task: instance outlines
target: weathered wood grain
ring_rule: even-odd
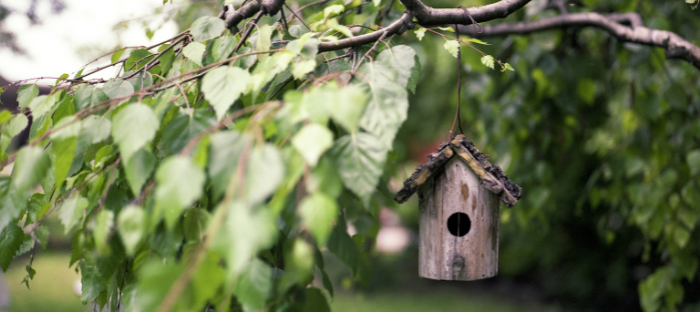
[[[421,277],[440,280],[476,280],[495,276],[498,271],[498,237],[499,203],[497,196],[482,186],[479,179],[460,157],[454,157],[444,167],[444,171],[435,172],[434,178],[427,181],[418,189],[420,202],[419,259],[419,273]],[[466,235],[459,237],[451,234],[447,227],[447,221],[450,216],[458,211],[467,214],[471,221],[471,228]]]

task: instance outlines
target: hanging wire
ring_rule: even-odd
[[[455,115],[452,126],[449,133],[449,140],[453,138],[452,134],[456,124],[460,134],[464,134],[461,124],[460,108],[461,106],[461,74],[462,70],[461,53],[461,45],[458,45],[457,50],[457,61],[458,65],[457,68],[458,72],[457,93],[457,105]],[[459,8],[461,8],[469,18],[475,28],[480,27],[477,33],[483,33],[483,26],[476,22],[469,12],[464,6],[460,5]],[[456,38],[459,40],[460,35],[458,25],[454,23],[454,30],[456,34]]]

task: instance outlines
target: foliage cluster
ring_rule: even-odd
[[[452,119],[456,47],[460,45],[449,28],[416,28],[412,35],[395,36],[345,51],[318,52],[318,45],[371,32],[399,17],[404,6],[398,2],[329,1],[275,17],[259,14],[234,34],[201,3],[195,3],[177,17],[187,30],[156,46],[119,50],[111,54],[112,66],[120,66],[119,77],[105,81],[89,78],[95,71],[59,76],[50,95],[39,96],[36,84],[21,86],[18,97],[21,113],[0,112],[2,165],[13,163],[12,177],[0,177],[0,264],[4,271],[12,259],[47,242],[46,215],[56,214],[73,238],[71,264],[82,273],[82,302],[145,311],[235,310],[328,311],[326,296],[334,292],[324,267],[323,249],[341,259],[358,280],[369,278],[371,243],[378,233],[378,209],[392,205],[388,185],[413,142],[444,136]],[[520,205],[503,211],[502,271],[507,275],[551,274],[546,286],[560,294],[584,300],[610,294],[623,296],[638,283],[641,305],[646,311],[675,310],[679,304],[700,299],[684,293],[696,276],[700,249],[697,224],[700,165],[697,70],[665,63],[660,51],[618,42],[591,29],[566,29],[548,33],[493,41],[481,51],[461,54],[468,70],[464,116],[468,136],[496,159],[526,192]],[[667,14],[646,22],[691,37],[698,25],[670,23],[671,17],[686,21],[690,10],[658,3],[620,0],[610,4],[592,0],[569,10],[653,12],[662,6]],[[537,0],[513,16],[519,20],[542,18],[554,14]],[[15,152],[6,151],[11,139],[29,125],[27,114],[32,118],[28,145]],[[462,44],[485,44],[482,40],[469,38]],[[29,261],[27,286],[35,273]],[[349,236],[346,225],[352,224],[358,234]]]

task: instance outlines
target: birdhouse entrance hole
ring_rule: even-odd
[[[460,237],[464,236],[464,235],[468,234],[471,228],[471,221],[468,215],[459,211],[458,213],[454,213],[448,218],[447,223],[447,227],[450,233],[455,236]]]

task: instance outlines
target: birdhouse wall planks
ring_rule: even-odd
[[[413,175],[404,182],[404,187],[395,195],[395,200],[400,203],[405,202],[413,193],[418,192],[420,213],[419,230],[419,276],[426,278],[440,280],[457,280],[468,281],[492,277],[498,274],[499,199],[511,208],[521,196],[522,190],[505,175],[498,166],[491,165],[472,143],[462,135],[458,135],[451,142],[442,144],[437,153],[431,154],[428,163],[418,166]]]

